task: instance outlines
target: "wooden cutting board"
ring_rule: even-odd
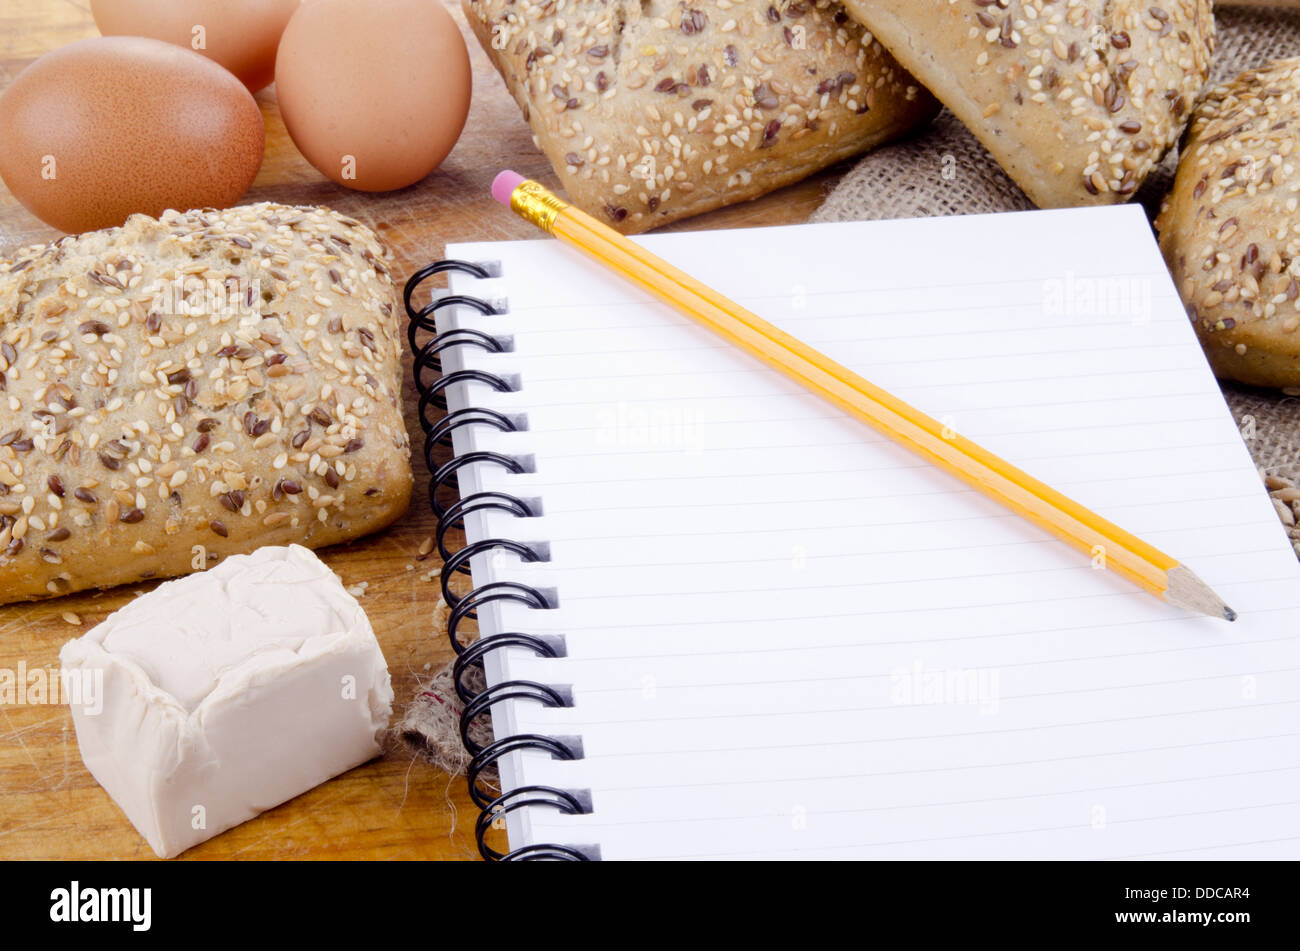
[[[327,205],[374,228],[395,251],[401,281],[422,264],[441,257],[446,242],[536,238],[538,233],[491,201],[488,189],[495,171],[508,166],[555,187],[556,181],[511,98],[470,32],[457,2],[448,4],[470,47],[474,71],[473,102],[464,134],[445,163],[425,181],[401,191],[378,195],[349,191],[325,179],[298,154],[281,121],[273,86],[257,94],[266,129],[266,159],[245,200]],[[385,755],[186,852],[184,858],[470,859],[477,857],[472,828],[478,812],[466,794],[464,779],[440,771],[393,743]],[[0,706],[0,858],[153,858],[152,851],[83,766],[66,706]],[[426,577],[439,566],[436,556],[421,562],[417,552],[435,525],[423,496],[428,472],[417,453],[415,501],[407,515],[383,534],[321,553],[348,586],[367,584],[361,599],[387,659],[396,695],[395,721],[422,680],[451,660],[452,653],[434,617],[440,589]],[[59,648],[149,587],[133,587],[0,608],[0,668],[56,668]],[[66,43],[97,34],[86,0],[7,0],[0,9],[0,90],[36,57]],[[805,221],[845,169],[840,167],[766,197],[679,224],[667,230],[761,226]],[[0,257],[22,245],[47,241],[59,235],[32,216],[0,186]],[[407,355],[407,428],[418,438]]]

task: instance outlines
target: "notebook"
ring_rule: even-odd
[[[459,496],[520,503],[462,507],[480,630],[483,661],[502,791],[478,829],[504,822],[514,856],[608,859],[1296,857],[1300,848],[1300,567],[1173,288],[1141,208],[1120,207],[659,235],[637,240],[724,294],[1187,564],[1241,614],[1236,624],[1189,615],[1153,598],[553,240],[449,245],[447,256],[483,268],[451,273],[449,291],[470,303],[436,308],[441,347],[442,392],[458,424],[450,427]]]

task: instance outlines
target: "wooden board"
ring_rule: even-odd
[[[382,196],[349,191],[326,180],[300,156],[286,132],[271,87],[258,94],[267,133],[265,161],[246,199],[328,205],[375,228],[395,250],[401,280],[422,264],[440,257],[446,242],[538,237],[534,230],[497,206],[487,193],[493,173],[507,166],[552,185],[556,181],[504,86],[471,35],[457,3],[448,3],[468,42],[474,69],[474,98],[464,135],[442,167],[420,184]],[[185,858],[469,859],[477,857],[472,830],[477,811],[466,794],[463,778],[448,776],[394,745],[384,756],[185,853]],[[0,858],[152,858],[152,851],[83,766],[66,706],[0,706]],[[423,500],[428,471],[416,457],[417,496],[408,515],[382,535],[321,553],[348,586],[367,582],[363,601],[389,664],[397,700],[396,719],[421,678],[448,662],[452,652],[433,620],[439,585],[424,579],[438,560],[417,561],[418,546],[432,534],[433,519]],[[59,648],[146,588],[134,587],[0,608],[0,667],[56,668]],[[0,90],[37,56],[66,43],[97,34],[86,0],[6,0],[0,10]],[[805,221],[845,169],[841,167],[755,201],[681,223],[667,230],[759,226]],[[0,254],[58,236],[0,188]],[[407,382],[407,426],[416,437],[413,387]],[[63,618],[65,612],[81,619],[79,628]]]

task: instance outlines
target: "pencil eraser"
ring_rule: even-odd
[[[502,170],[495,178],[491,187],[491,193],[494,199],[504,205],[509,206],[511,195],[517,186],[525,180],[524,176],[511,170]]]

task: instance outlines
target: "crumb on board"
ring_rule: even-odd
[[[346,589],[348,594],[355,598],[360,598],[364,596],[370,583],[363,581],[351,586]]]
[[[63,612],[61,616],[64,621],[69,624],[75,626],[82,626],[82,620],[80,616],[73,612]]]

